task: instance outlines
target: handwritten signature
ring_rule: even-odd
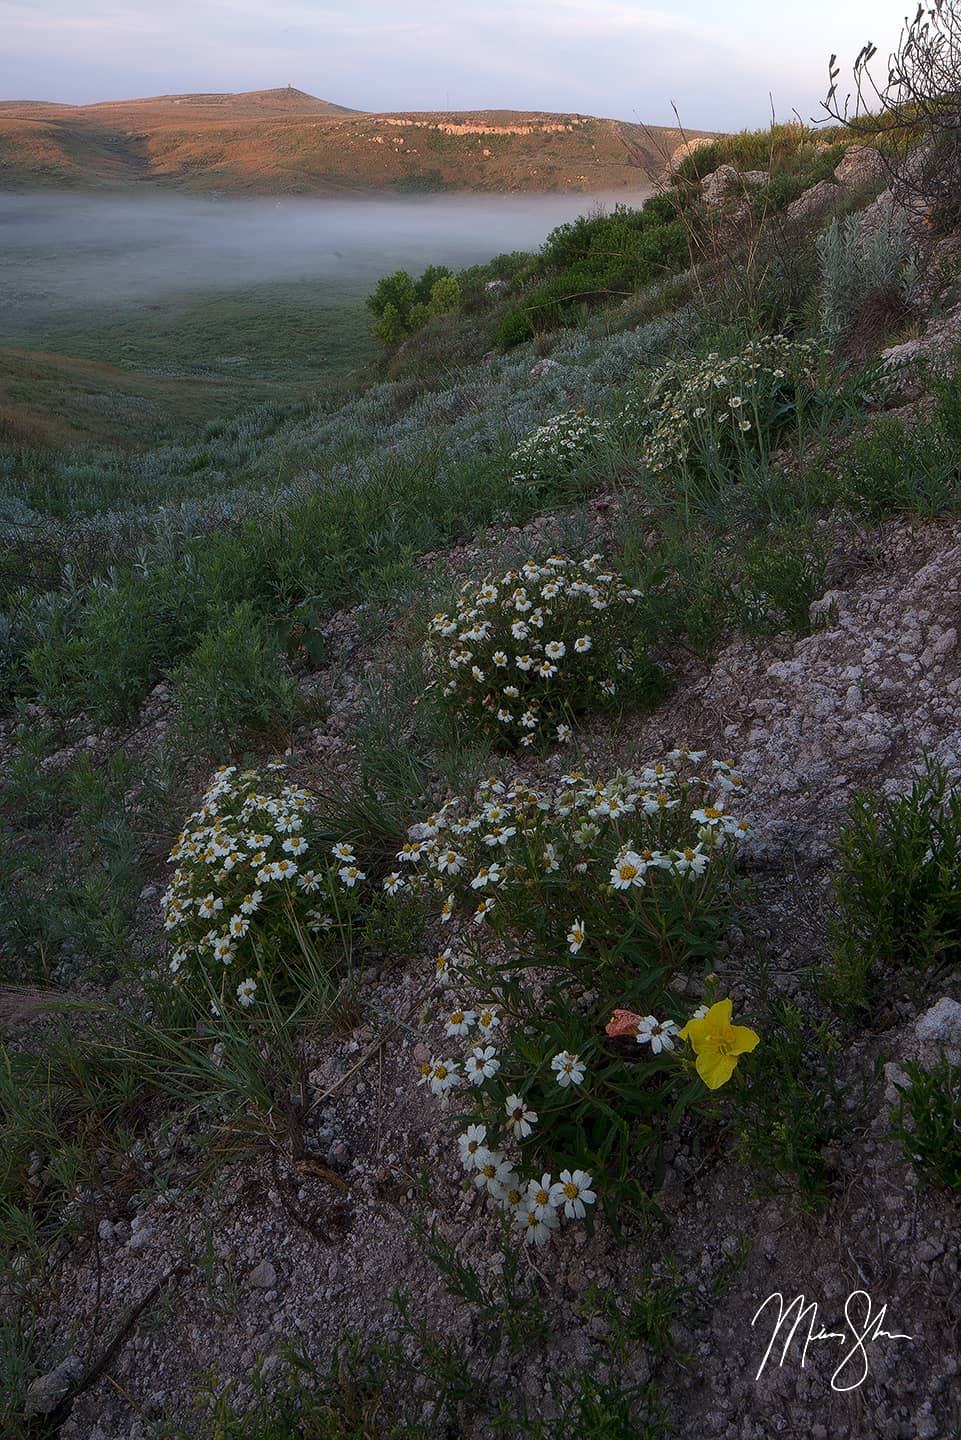
[[[782,1292],[774,1292],[761,1303],[752,1320],[753,1328],[767,1308],[776,1305],[776,1323],[754,1380],[760,1379],[782,1334],[783,1345],[778,1366],[784,1366],[796,1334],[800,1328],[802,1343],[800,1365],[804,1367],[809,1346],[815,1342],[830,1341],[848,1346],[831,1377],[831,1389],[838,1392],[847,1392],[858,1388],[869,1375],[868,1346],[880,1340],[913,1340],[912,1336],[884,1329],[887,1306],[883,1304],[875,1314],[872,1298],[866,1290],[854,1290],[847,1298],[844,1308],[845,1329],[830,1332],[818,1324],[818,1301],[806,1302],[802,1293],[787,1304]]]

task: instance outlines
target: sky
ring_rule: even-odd
[[[848,66],[866,40],[875,42],[884,61],[901,31],[905,0],[760,0],[660,0],[445,0],[148,0],[0,0],[0,98],[54,100],[73,103],[192,91],[239,91],[292,85],[319,97],[360,110],[531,109],[580,112],[654,124],[674,124],[672,105],[688,127],[727,130],[765,125],[774,111],[777,119],[818,116],[832,50]]]

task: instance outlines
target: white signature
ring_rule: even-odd
[[[831,1389],[838,1392],[847,1392],[859,1388],[869,1373],[868,1345],[879,1340],[913,1340],[913,1336],[883,1329],[887,1307],[883,1304],[875,1315],[871,1296],[865,1290],[854,1290],[847,1298],[844,1308],[845,1330],[829,1331],[818,1325],[818,1304],[815,1300],[806,1304],[804,1295],[800,1294],[787,1304],[781,1292],[774,1292],[763,1301],[752,1319],[753,1328],[769,1305],[775,1302],[777,1318],[768,1345],[754,1380],[760,1378],[782,1333],[786,1331],[778,1365],[783,1367],[797,1330],[807,1324],[806,1332],[802,1329],[801,1367],[804,1367],[809,1344],[822,1341],[834,1341],[848,1346],[831,1377]]]

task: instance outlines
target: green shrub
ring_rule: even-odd
[[[632,614],[640,593],[628,587],[595,556],[581,563],[555,555],[542,564],[530,561],[496,579],[465,583],[453,614],[439,613],[429,624],[428,652],[433,684],[458,724],[468,722],[476,732],[504,745],[529,745],[570,739],[572,717],[610,704],[621,696],[652,697],[661,687],[661,676],[644,647]]]
[[[916,779],[909,794],[889,799],[863,792],[856,797],[836,847],[837,870],[833,887],[835,911],[831,926],[831,955],[822,972],[826,991],[841,1011],[869,1011],[881,995],[891,996],[896,984],[918,987],[961,957],[961,893],[957,881],[961,855],[961,791],[950,787],[944,767],[931,760]]]
[[[869,304],[876,307],[884,301],[888,317],[900,313],[902,322],[917,302],[921,275],[919,246],[904,210],[891,206],[867,231],[858,212],[839,222],[836,217],[816,242],[821,274],[820,289],[820,313],[821,333],[826,343],[835,348],[842,342]]]
[[[689,255],[686,232],[670,202],[664,197],[652,197],[640,211],[617,205],[611,215],[597,214],[585,216],[557,228],[548,238],[530,269],[531,278],[542,283],[505,314],[495,331],[494,342],[505,349],[538,333],[576,322],[584,309],[611,297],[631,295],[639,286],[687,266]]]
[[[381,278],[366,303],[375,316],[382,317],[389,306],[393,307],[394,312],[405,322],[411,308],[417,301],[426,299],[430,295],[418,295],[414,281],[408,272],[402,270]]]
[[[404,270],[381,278],[366,303],[375,316],[372,332],[388,348],[395,348],[405,336],[423,326],[430,318],[459,310],[461,302],[461,290],[457,280],[446,266],[430,265],[416,281]]]
[[[461,297],[460,287],[455,277],[451,275],[446,275],[438,278],[431,287],[428,305],[428,311],[431,316],[446,314],[460,309]]]
[[[819,531],[789,524],[781,529],[767,529],[747,538],[739,548],[735,563],[738,579],[734,595],[734,618],[740,629],[749,634],[806,633],[811,629],[810,604],[823,595],[827,586],[827,568],[823,542]]]
[[[176,729],[179,742],[194,754],[208,756],[224,751],[234,755],[258,741],[277,741],[287,733],[305,708],[276,636],[248,601],[226,613],[221,624],[213,624],[189,657],[172,673],[177,709]]]
[[[205,620],[206,597],[185,565],[160,565],[143,576],[132,569],[89,587],[86,605],[73,627],[39,642],[24,654],[24,664],[41,700],[57,715],[68,715],[85,708],[97,719],[112,724],[126,719],[153,684],[161,679],[169,659],[190,646]]]
[[[856,436],[849,447],[839,479],[839,496],[853,511],[875,520],[900,512],[927,518],[947,512],[956,513],[961,503],[961,467],[958,445],[961,434],[961,373],[955,372],[953,378],[935,385],[936,409],[909,428],[896,419],[881,417],[868,433]]]
[[[919,1177],[929,1183],[940,1185],[956,1191],[961,1190],[961,1065],[951,1064],[942,1053],[940,1061],[928,1071],[912,1061],[905,1066],[910,1084],[901,1090],[892,1137],[900,1141],[906,1157]]]
[[[839,1183],[836,1147],[852,1123],[844,1105],[849,1093],[837,1075],[842,1042],[827,1025],[809,1021],[798,1007],[780,999],[774,1003],[764,1030],[765,1040],[751,1068],[751,1081],[735,1122],[741,1154],[752,1166],[760,1188],[772,1194],[788,1186],[794,1187],[801,1210],[813,1213],[823,1210]]]

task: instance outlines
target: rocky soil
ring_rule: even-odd
[[[418,1062],[439,1042],[440,1025],[422,1017],[436,944],[424,952],[363,976],[363,1015],[354,1030],[327,1040],[312,1058],[312,1110],[303,1157],[273,1163],[251,1151],[200,1177],[193,1133],[158,1133],[142,1161],[163,1183],[96,1209],[93,1240],[63,1248],[42,1334],[49,1367],[32,1392],[36,1411],[57,1413],[58,1400],[108,1351],[108,1363],[73,1402],[59,1432],[67,1440],[145,1440],[168,1411],[190,1423],[192,1396],[209,1373],[243,1405],[255,1373],[278,1374],[290,1342],[324,1365],[348,1330],[386,1338],[398,1333],[390,1291],[399,1283],[413,1296],[412,1313],[472,1351],[479,1319],[453,1298],[410,1229],[417,1213],[433,1220],[483,1272],[500,1263],[496,1234],[482,1202],[461,1190],[450,1130],[433,1100],[414,1085]],[[558,1368],[597,1367],[598,1324],[580,1312],[591,1286],[624,1294],[635,1276],[664,1275],[673,1260],[687,1290],[674,1324],[675,1352],[660,1358],[636,1347],[628,1371],[641,1382],[654,1375],[671,1410],[671,1436],[747,1440],[777,1435],[875,1440],[943,1440],[961,1434],[961,1297],[957,1203],[921,1187],[887,1132],[897,1064],[931,1051],[931,1038],[961,1048],[961,984],[954,978],[919,1005],[893,1007],[890,1026],[852,1045],[841,1061],[853,1122],[837,1161],[838,1198],[816,1219],[801,1212],[792,1194],[755,1194],[756,1177],[732,1154],[681,1139],[671,1152],[657,1215],[622,1243],[600,1222],[591,1238],[572,1226],[535,1260],[552,1332],[548,1345],[516,1360],[502,1357],[489,1382],[493,1392],[522,1394],[533,1411],[549,1416],[548,1376]],[[711,665],[689,662],[672,696],[652,714],[588,732],[579,762],[596,770],[638,766],[682,741],[737,758],[749,784],[740,809],[753,826],[743,853],[756,887],[742,922],[718,953],[716,966],[734,999],[749,993],[758,945],[770,954],[774,983],[790,995],[822,948],[832,836],[858,788],[902,789],[925,757],[936,756],[961,779],[961,523],[892,524],[872,542],[845,536],[836,586],[813,606],[819,626],[808,638],[733,642]],[[343,657],[323,679],[332,718],[299,738],[290,762],[306,774],[318,766],[350,768],[350,729],[366,654],[351,616],[333,623]],[[837,1372],[853,1341],[794,1342],[782,1364],[779,1345],[759,1375],[774,1323],[771,1305],[752,1323],[768,1295],[807,1296],[826,1331],[842,1330],[846,1298],[866,1291],[884,1329],[908,1338],[869,1341],[864,1378],[859,1351]],[[603,496],[593,509],[601,543],[616,519],[616,504]],[[144,895],[144,934],[156,950],[155,894]],[[165,695],[155,695],[142,724],[163,728]],[[473,564],[486,541],[445,558],[452,569]]]

